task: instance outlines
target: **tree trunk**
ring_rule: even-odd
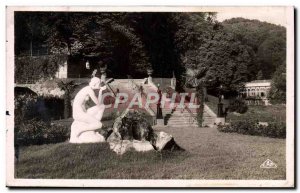
[[[70,106],[70,94],[68,90],[66,89],[64,97],[64,118],[66,119],[70,117],[70,110],[71,112],[70,108],[71,104]]]
[[[199,85],[196,87],[197,95],[198,98],[200,103],[199,105],[200,105],[198,110],[197,115],[198,126],[201,127],[202,127],[203,120],[204,106],[204,100],[205,100],[204,96],[205,98],[204,94],[205,96],[203,85],[199,84],[201,85]]]

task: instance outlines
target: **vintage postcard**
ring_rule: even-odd
[[[197,187],[274,187],[294,188],[295,171],[294,71],[294,8],[282,6],[272,7],[204,7],[148,6],[108,7],[94,6],[44,7],[8,6],[6,27],[7,85],[7,173],[6,186],[11,187]]]

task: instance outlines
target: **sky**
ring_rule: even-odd
[[[217,14],[217,20],[219,21],[223,21],[226,19],[234,18],[237,17],[241,17],[249,19],[256,19],[261,21],[265,21],[271,23],[283,26],[287,27],[286,26],[286,15],[285,8],[283,7],[250,7],[248,8],[237,9],[235,7],[234,10],[229,8],[223,10]]]

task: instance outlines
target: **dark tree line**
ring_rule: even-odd
[[[252,20],[240,18],[235,18],[233,19],[227,20],[222,23],[226,31],[232,34],[238,40],[245,45],[249,46],[252,50],[255,61],[250,69],[251,76],[252,79],[257,78],[267,79],[271,79],[273,74],[276,70],[276,69],[282,65],[286,66],[286,28],[281,26],[276,25],[265,22],[261,22],[257,20]]]
[[[286,32],[286,28],[284,27],[256,20],[251,20],[240,18],[236,18],[222,22],[226,30],[227,31],[233,34],[235,38],[251,48],[254,61],[253,65],[249,66],[249,72],[251,76],[251,80],[256,79],[272,79],[272,84],[270,92],[270,98],[272,103],[285,103],[286,99]]]
[[[229,95],[235,95],[246,81],[257,79],[270,79],[279,66],[285,66],[285,28],[263,22],[238,18],[229,20],[220,23],[215,20],[216,13],[166,13],[106,12],[97,13],[73,12],[15,12],[15,55],[21,55],[35,48],[46,46],[49,54],[64,54],[89,60],[93,65],[98,64],[107,65],[109,71],[116,78],[132,75],[134,77],[146,77],[146,68],[153,68],[155,77],[171,77],[174,72],[182,86],[195,86],[195,84],[204,84],[213,90],[222,84],[225,92]]]

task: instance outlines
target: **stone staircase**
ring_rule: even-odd
[[[166,125],[173,127],[198,127],[198,123],[196,119],[197,113],[195,112],[188,112],[186,109],[182,111],[182,109],[177,109],[174,111],[166,109],[162,109],[163,112],[165,124]],[[216,116],[211,110],[208,106],[205,105],[204,110],[203,116],[204,120],[202,124],[203,127],[211,127],[213,126],[215,122]]]
[[[196,115],[197,114],[193,113],[192,114],[186,110],[180,109],[176,109],[175,111],[171,111],[163,110],[163,112],[165,119],[165,125],[167,125],[173,127],[198,127],[198,124],[196,118],[195,119]]]
[[[202,124],[202,126],[207,127],[212,127],[214,125],[216,117],[217,117],[215,113],[206,105],[204,105],[203,120],[204,120]]]
[[[196,119],[197,114],[195,110],[189,111],[185,108],[184,110],[179,108],[174,111],[173,111],[169,108],[163,108],[162,111],[164,118],[164,124],[173,127],[198,127],[198,123]],[[157,88],[150,84],[144,84],[144,79],[133,79],[131,83],[128,79],[115,79],[117,80],[113,81],[110,85],[115,92],[118,88],[120,92],[124,92],[129,94],[129,102],[135,93],[139,91],[138,86],[142,85],[145,93],[157,92]],[[209,127],[213,126],[215,121],[216,117],[215,113],[206,105],[205,104],[203,117],[204,119],[202,126]],[[151,114],[156,113],[156,108],[157,108],[156,104],[150,104],[150,108],[148,109],[144,109],[146,110]]]

